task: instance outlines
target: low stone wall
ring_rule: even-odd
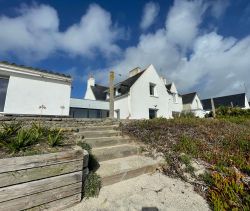
[[[24,126],[28,126],[32,124],[33,123],[39,123],[45,125],[49,127],[58,127],[62,128],[67,127],[82,127],[92,125],[108,125],[117,124],[119,121],[115,119],[114,120],[108,119],[110,118],[102,119],[96,119],[76,118],[64,118],[44,117],[19,117],[11,116],[13,117],[4,116],[0,117],[0,129],[3,122],[4,123],[9,123],[13,121],[17,121],[22,123]]]
[[[7,211],[14,211],[27,209],[36,210],[42,210],[46,209],[57,210],[61,210],[78,202],[81,200],[83,188],[83,183],[88,173],[88,153],[77,146],[72,150],[62,152],[38,155],[22,157],[17,157],[2,159],[0,159],[0,210]]]

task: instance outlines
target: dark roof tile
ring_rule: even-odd
[[[172,84],[172,83],[166,85],[165,86],[167,89],[168,90],[170,91]]]
[[[182,97],[183,104],[191,104],[193,101],[195,97],[196,93],[197,92],[195,92],[191,93],[183,94]]]
[[[214,104],[216,109],[217,108],[221,106],[228,106],[241,107],[241,108],[245,107],[245,93],[240,93],[242,94],[238,94],[225,96],[213,98]],[[201,101],[203,105],[204,110],[212,110],[211,99],[203,99]]]
[[[106,93],[105,91],[109,88],[107,87],[95,84],[95,86],[91,86],[91,88],[96,99],[97,100],[106,100]]]

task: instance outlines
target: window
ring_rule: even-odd
[[[149,119],[153,119],[157,117],[157,109],[149,109]]]
[[[0,112],[3,112],[4,110],[5,101],[6,97],[7,90],[9,79],[9,78],[4,77],[0,76]]]
[[[149,89],[151,97],[152,96],[156,96],[155,87],[157,85],[150,83],[149,86],[150,84]]]

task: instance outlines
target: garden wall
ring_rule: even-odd
[[[61,210],[78,202],[81,200],[83,188],[83,183],[88,173],[88,153],[77,146],[72,150],[62,152],[31,156],[0,159],[0,210],[8,211],[25,210],[23,209],[42,210],[46,209],[57,210]]]

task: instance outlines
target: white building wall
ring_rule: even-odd
[[[39,115],[60,115],[69,116],[69,110],[71,87],[71,78],[49,73],[37,71],[30,69],[31,68],[20,67],[8,64],[0,63],[0,74],[9,78],[5,102],[4,111],[1,113],[8,114],[16,114]],[[38,109],[42,105],[46,107],[46,109]]]
[[[96,99],[91,88],[91,86],[94,86],[95,84],[95,79],[92,77],[90,77],[87,82],[87,87],[86,92],[84,98],[84,99],[95,100],[96,100]]]
[[[177,98],[175,102],[174,96],[172,96],[171,105],[170,109],[171,108],[173,112],[182,112],[183,108],[182,97],[177,94],[176,95]]]
[[[133,85],[130,89],[130,93],[131,113],[131,119],[148,119],[149,117],[149,108],[153,108],[152,109],[156,108],[158,110],[157,113],[157,117],[163,117],[168,118],[172,117],[172,110],[174,110],[170,107],[172,106],[171,100],[172,100],[171,96],[167,93],[164,82],[161,79],[154,68],[151,64],[146,70],[140,77]],[[151,83],[156,84],[156,96],[150,96],[149,89],[149,84]]]
[[[14,114],[45,115],[69,115],[69,108],[70,100],[71,86],[69,83],[57,81],[50,79],[42,78],[38,78],[33,76],[19,75],[10,75],[6,98],[5,104],[4,113],[9,114]],[[47,108],[42,110],[38,108],[43,105]]]
[[[192,104],[190,105],[191,109],[191,110],[195,115],[196,116],[202,118],[204,117],[206,113],[203,109],[202,103],[201,102],[197,94],[196,94],[194,99],[193,100]]]
[[[249,103],[246,95],[245,98],[245,108],[248,109],[250,108]]]
[[[119,110],[120,119],[128,119],[130,118],[129,103],[130,103],[129,100],[130,99],[128,95],[124,95],[126,96],[122,96],[115,99],[114,106],[115,114],[115,118],[117,118],[117,110]]]

